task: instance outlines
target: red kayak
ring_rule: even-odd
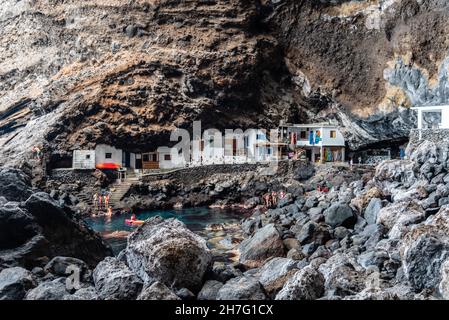
[[[133,226],[143,225],[142,224],[146,221],[142,220],[137,220],[125,219],[125,224]]]
[[[100,163],[96,165],[97,170],[98,169],[120,169],[121,167],[121,165],[116,163]]]

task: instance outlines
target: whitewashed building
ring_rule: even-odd
[[[418,120],[417,125],[417,129],[421,130],[426,129],[449,129],[449,105],[429,106],[422,106],[412,107],[413,110],[417,110],[417,116]]]
[[[191,166],[218,164],[230,164],[264,162],[291,159],[297,150],[304,150],[310,161],[317,162],[328,162],[345,161],[345,141],[337,126],[322,123],[320,124],[307,124],[283,125],[269,133],[265,130],[255,129],[249,129],[245,131],[235,131],[224,134],[217,130],[206,130],[200,139],[193,140],[187,149],[191,153],[187,155],[175,147],[160,147],[153,151],[138,153],[128,152],[109,145],[101,144],[97,145],[95,150],[74,150],[73,155],[73,168],[78,169],[111,168],[109,167],[125,168],[133,170],[170,169]]]
[[[96,157],[95,156],[95,150],[74,150],[73,153],[72,161],[72,165],[73,169],[85,170],[86,169],[95,169],[96,162],[95,161]]]
[[[281,140],[289,145],[291,149],[303,149],[305,152],[308,159],[313,162],[339,162],[345,160],[345,140],[338,127],[338,126],[327,123],[318,123],[316,124],[287,124],[280,126],[280,132]]]

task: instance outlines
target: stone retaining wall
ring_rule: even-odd
[[[171,172],[152,175],[147,175],[142,177],[142,182],[151,182],[165,179],[186,181],[187,180],[199,181],[215,174],[226,174],[230,173],[235,174],[251,171],[255,171],[267,169],[277,164],[277,170],[275,174],[280,174],[284,175],[289,171],[297,168],[301,166],[307,166],[306,163],[299,161],[280,161],[277,163],[270,163],[272,164],[265,163],[243,164],[229,164],[209,165],[187,168]]]
[[[410,133],[410,137],[409,144],[407,148],[407,156],[418,146],[424,141],[430,141],[435,143],[439,143],[442,141],[449,141],[449,129],[412,129]]]

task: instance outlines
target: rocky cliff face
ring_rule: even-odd
[[[176,0],[92,1],[19,1],[5,0],[0,11],[0,113],[0,149],[2,162],[12,159],[17,161],[36,144],[44,144],[52,152],[62,152],[103,142],[136,151],[166,143],[170,131],[175,127],[189,128],[194,120],[203,120],[203,126],[224,128],[261,126],[267,128],[277,126],[280,120],[296,122],[332,119],[343,125],[348,144],[353,150],[380,142],[391,142],[408,136],[415,118],[408,108],[412,104],[445,102],[448,95],[447,65],[448,49],[447,28],[448,4],[444,0],[299,1],[240,0],[220,1]]]

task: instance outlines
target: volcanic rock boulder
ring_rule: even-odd
[[[382,201],[378,198],[371,198],[371,199],[368,205],[365,210],[364,214],[364,218],[365,218],[368,224],[372,224],[376,223],[379,212],[382,208]]]
[[[158,216],[150,219],[133,233],[129,236],[126,251],[126,257],[129,267],[141,278],[147,283],[158,281],[170,287],[181,288],[186,288],[197,293],[201,288],[204,274],[210,265],[212,260],[212,256],[208,248],[204,239],[190,231],[183,223],[176,219],[169,219],[165,220]]]
[[[280,233],[273,224],[269,224],[260,229],[250,238],[244,240],[239,246],[240,252],[240,263],[250,268],[261,266],[268,258],[275,257],[281,257],[285,255],[285,248]]]
[[[54,280],[46,282],[43,282],[33,289],[28,292],[24,300],[63,300],[65,296],[70,293],[66,290],[66,278],[59,278]]]
[[[91,277],[91,273],[88,267],[84,261],[74,258],[70,257],[66,257],[56,256],[45,266],[44,270],[49,273],[60,276],[67,276],[71,274],[76,270],[83,279],[87,280]]]
[[[285,284],[280,292],[276,296],[276,300],[313,300],[317,299],[323,295],[324,291],[324,284],[325,280],[322,274],[314,268],[307,266],[294,274]]]
[[[199,299],[197,300],[216,300],[218,292],[222,287],[223,283],[219,281],[213,280],[209,280],[207,281],[206,281],[203,287],[199,293],[197,298]]]
[[[444,262],[449,256],[449,210],[443,207],[436,215],[428,218],[425,222],[418,225],[411,229],[403,238],[400,245],[400,252],[405,276],[409,281],[412,287],[418,290],[427,289],[434,289],[439,285],[441,278],[441,269]]]
[[[75,257],[85,261],[89,266],[94,266],[106,256],[112,255],[112,251],[101,239],[95,232],[86,226],[84,222],[75,218],[73,212],[58,205],[47,193],[40,192],[32,195],[25,203],[25,207],[35,220],[39,227],[41,233],[45,238],[48,243],[48,257],[61,256]]]
[[[299,270],[298,261],[291,259],[278,257],[271,260],[264,265],[260,270],[261,277],[260,275],[259,281],[262,285],[267,293],[271,296],[275,295],[284,285],[287,280]]]
[[[154,282],[149,286],[144,288],[140,294],[137,298],[137,300],[181,300],[177,295],[170,290],[167,286],[160,282]]]
[[[325,219],[325,223],[333,227],[344,226],[348,228],[352,228],[357,220],[357,218],[352,209],[348,205],[342,204],[334,204],[324,211]]]
[[[133,272],[122,262],[112,257],[108,257],[98,264],[94,271],[93,276],[96,290],[99,294],[100,298],[108,300],[131,300],[136,298],[142,289],[143,284],[140,278]]]
[[[255,278],[251,277],[241,276],[230,280],[218,291],[217,296],[217,300],[262,300],[266,299],[265,293],[264,293],[260,283]]]
[[[92,267],[107,256],[112,255],[112,251],[95,232],[88,228],[83,221],[76,217],[74,213],[69,209],[60,205],[46,193],[40,192],[34,193],[27,197],[25,202],[15,202],[23,199],[23,195],[28,195],[31,189],[28,176],[14,169],[1,169],[1,174],[11,180],[11,185],[2,185],[0,193],[7,197],[15,192],[15,187],[10,187],[17,178],[17,184],[20,188],[20,195],[14,195],[15,200],[0,201],[0,264],[6,266],[22,266],[28,269],[38,266],[43,267],[48,260],[56,256],[66,256],[80,258]]]
[[[25,173],[18,169],[10,168],[2,168],[0,171],[0,182],[1,180],[0,189],[0,196],[4,197],[10,201],[23,201],[27,199],[32,193],[30,185],[32,180],[28,177]]]
[[[32,273],[25,269],[20,267],[14,267],[5,269],[0,272],[0,300],[19,300],[23,298],[28,290],[36,286],[36,283]]]

